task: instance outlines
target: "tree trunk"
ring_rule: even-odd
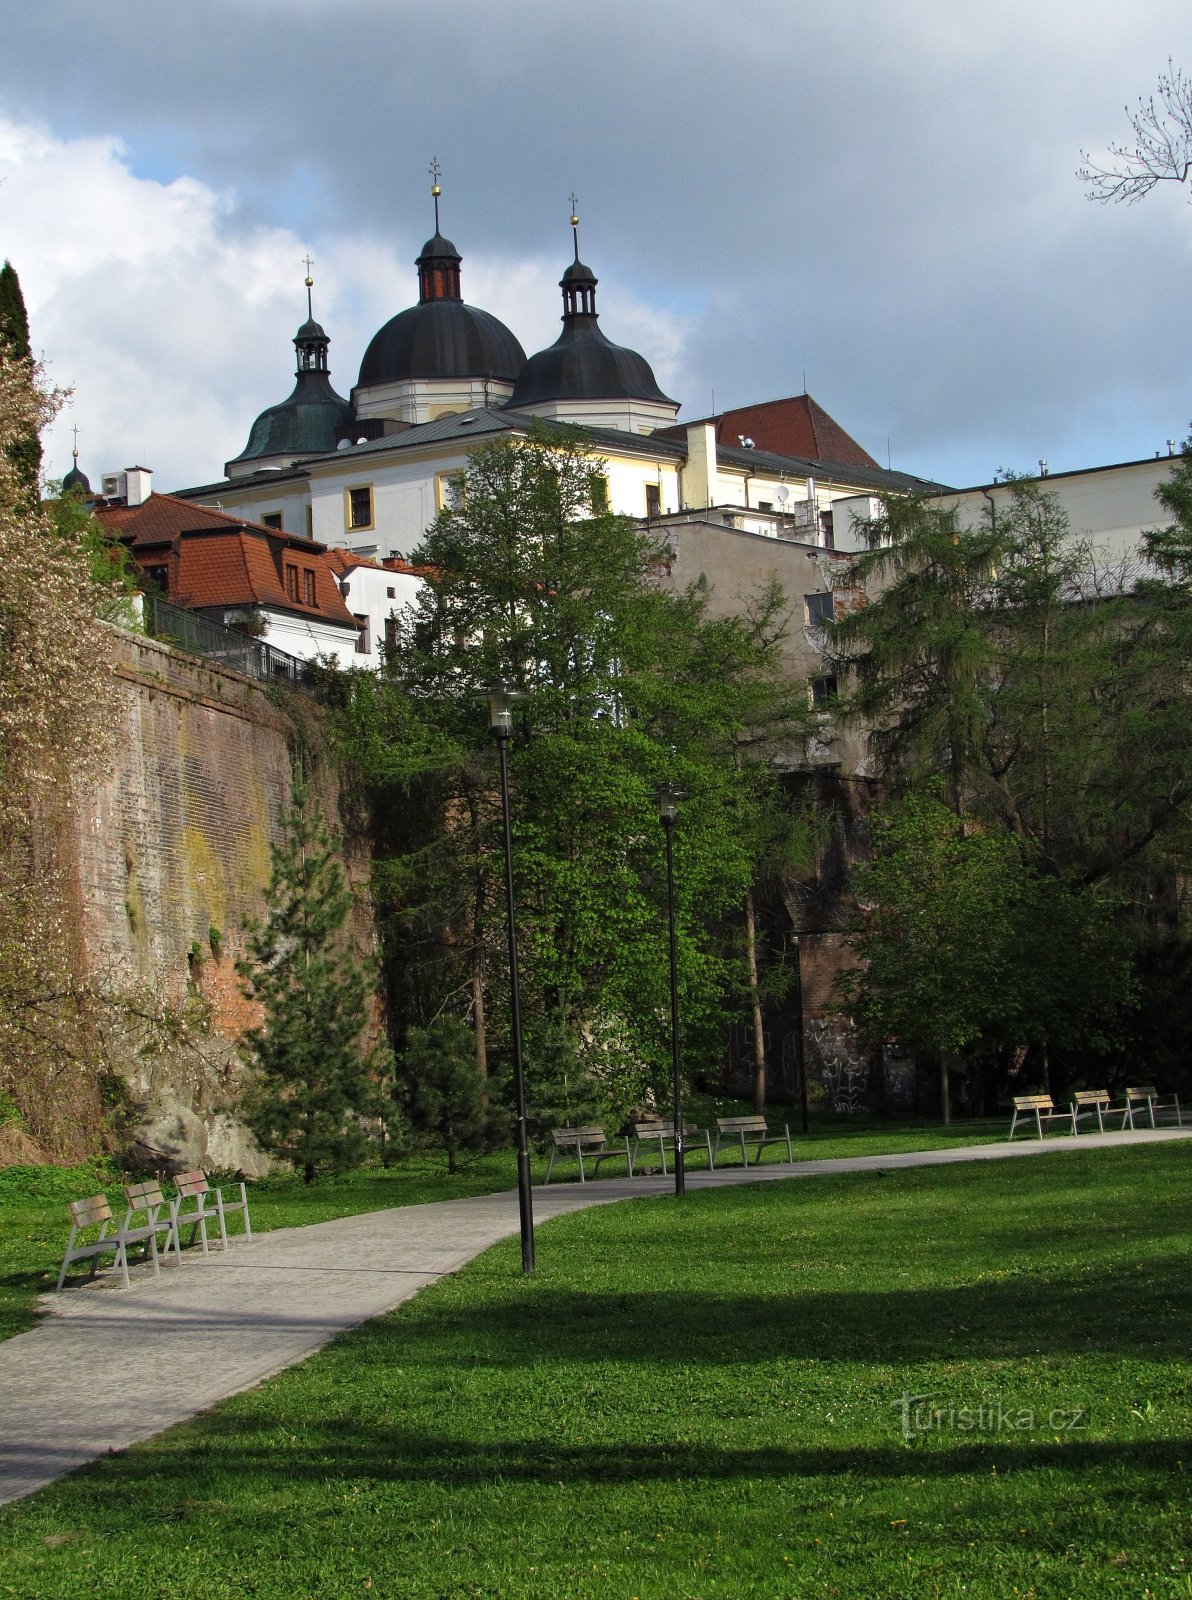
[[[753,1028],[753,1105],[755,1112],[761,1113],[765,1110],[767,1092],[765,1046],[757,955],[754,894],[752,887],[746,893],[745,910],[747,961]]]
[[[949,1073],[947,1056],[945,1052],[941,1052],[939,1059],[941,1103],[942,1120],[945,1126],[949,1126],[951,1121],[950,1110],[949,1081]]]

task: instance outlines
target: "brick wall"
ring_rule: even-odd
[[[245,917],[261,917],[278,815],[291,798],[291,746],[310,737],[262,684],[215,668],[156,641],[122,634],[118,652],[121,712],[111,769],[105,781],[78,803],[76,841],[83,959],[91,977],[128,1000],[123,1022],[114,1012],[109,1050],[128,1084],[128,1129],[148,1166],[190,1163],[260,1172],[265,1165],[234,1113],[244,1083],[234,1044],[252,1018],[235,976]],[[332,822],[337,818],[333,774],[322,773],[323,805]],[[300,706],[304,723],[318,714]]]

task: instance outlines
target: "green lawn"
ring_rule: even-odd
[[[827,1597],[1189,1596],[1192,1379],[1187,1362],[1192,1243],[1191,1147],[1183,1142],[941,1169],[830,1177],[599,1207],[540,1229],[537,1278],[521,1279],[516,1239],[280,1378],[157,1440],[86,1470],[0,1515],[0,1592],[33,1600],[364,1596],[504,1600]]]
[[[425,1153],[407,1156],[389,1168],[369,1167],[339,1176],[324,1177],[308,1187],[294,1176],[270,1178],[250,1185],[250,1204],[254,1230],[298,1226],[362,1212],[495,1192],[516,1186],[515,1154],[509,1150],[464,1160],[459,1173],[448,1177],[443,1156]],[[19,1167],[0,1170],[0,1340],[24,1331],[37,1321],[37,1297],[54,1288],[69,1232],[67,1202],[105,1189],[116,1209],[120,1193],[121,1176],[101,1167],[68,1169]],[[987,1141],[1005,1134],[1002,1123],[962,1124],[947,1130],[935,1123],[887,1123],[865,1116],[849,1120],[826,1115],[813,1118],[809,1134],[795,1133],[797,1159],[915,1150]],[[735,1102],[709,1103],[708,1116],[747,1108]],[[545,1178],[546,1159],[533,1162],[534,1182]],[[706,1166],[706,1158],[694,1154],[692,1167]],[[786,1112],[773,1114],[772,1121],[780,1126]],[[559,1169],[567,1178],[575,1174],[564,1167]]]

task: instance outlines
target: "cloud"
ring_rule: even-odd
[[[421,233],[305,239],[289,228],[246,223],[231,192],[183,176],[167,183],[134,175],[127,147],[115,136],[61,139],[41,128],[0,119],[0,191],[6,248],[22,280],[34,348],[46,358],[53,382],[74,392],[72,402],[46,438],[46,470],[60,477],[70,466],[71,427],[79,428],[81,466],[95,482],[101,472],[138,463],[154,469],[156,487],[165,489],[222,478],[223,462],[241,451],[255,415],[286,396],[293,382],[293,334],[305,315],[302,262],[309,249],[315,258],[315,311],[330,335],[332,382],[345,396],[352,387],[364,349],[376,328],[417,298],[415,258],[423,242]],[[530,353],[554,341],[559,333],[561,252],[558,260],[501,253],[463,262],[464,296],[509,324]],[[671,383],[681,366],[683,319],[651,307],[623,288],[610,295],[606,308],[615,341],[650,347],[661,378]]]

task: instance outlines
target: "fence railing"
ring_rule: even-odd
[[[189,652],[201,655],[227,668],[264,681],[283,682],[298,688],[308,688],[307,663],[263,641],[220,625],[154,595],[144,595],[144,621],[146,630],[151,636],[172,641]]]

